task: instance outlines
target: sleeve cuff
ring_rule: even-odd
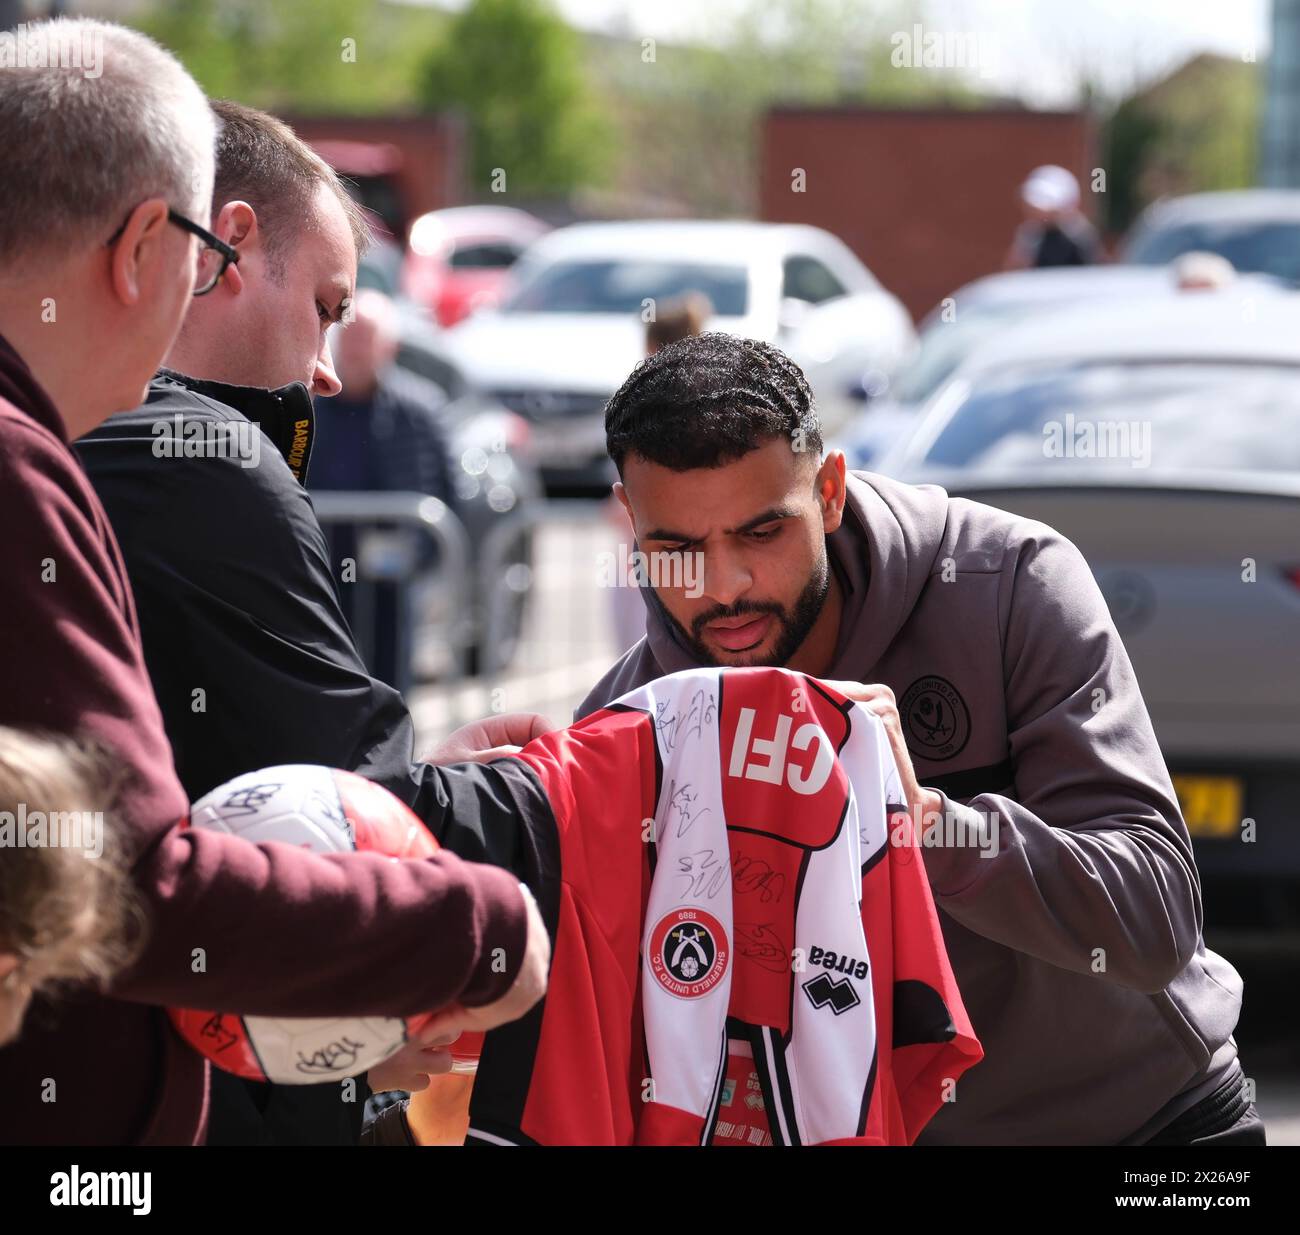
[[[532,895],[511,872],[491,866],[479,866],[477,870],[481,928],[478,966],[458,1001],[468,1008],[495,1002],[509,991],[521,967],[527,943],[528,922],[525,897]]]
[[[412,1135],[406,1115],[409,1098],[383,1109],[366,1128],[360,1138],[360,1145],[372,1147],[379,1146],[416,1146],[417,1142]]]

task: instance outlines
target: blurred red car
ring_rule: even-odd
[[[550,229],[546,223],[517,208],[496,206],[471,206],[434,210],[418,217],[411,226],[402,276],[403,292],[429,309],[441,326],[450,327],[480,306],[497,303],[511,266],[527,246]]]

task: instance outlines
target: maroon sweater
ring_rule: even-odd
[[[134,882],[151,922],[144,953],[107,998],[88,992],[34,1004],[18,1042],[0,1050],[0,1143],[199,1143],[205,1119],[207,1066],[176,1037],[159,1005],[207,1007],[266,1015],[411,1015],[458,1001],[470,1006],[493,1001],[511,986],[524,951],[526,922],[518,881],[504,870],[465,863],[449,853],[424,861],[394,862],[376,855],[316,855],[281,845],[259,846],[213,832],[177,826],[187,806],[142,659],[134,605],[119,549],[102,507],[71,452],[60,416],[15,350],[0,336],[0,724],[90,736],[115,751],[130,780],[116,811],[133,861]],[[492,955],[498,947],[508,959],[503,972],[492,972]],[[206,954],[206,972],[193,973],[193,951]]]

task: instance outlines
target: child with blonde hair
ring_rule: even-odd
[[[17,1038],[33,995],[69,982],[104,985],[132,959],[141,935],[142,917],[131,896],[122,857],[113,841],[111,815],[119,776],[104,753],[89,745],[0,726],[0,1046]]]

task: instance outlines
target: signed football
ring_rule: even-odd
[[[286,765],[244,774],[209,792],[191,807],[189,826],[224,831],[255,843],[276,842],[299,846],[323,854],[371,850],[395,858],[424,858],[438,851],[437,843],[410,809],[385,789],[350,772],[309,765]],[[429,1019],[427,1015],[405,1018],[365,1017],[290,1018],[243,1015],[229,1012],[170,1009],[168,1014],[184,1039],[215,1065],[245,1078],[287,1084],[307,1084],[359,1075],[392,1055]]]

